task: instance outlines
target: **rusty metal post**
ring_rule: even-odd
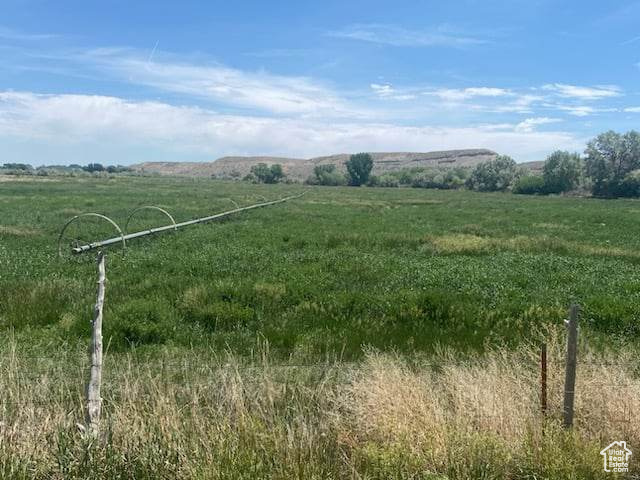
[[[576,304],[572,304],[569,313],[569,319],[567,323],[568,332],[567,343],[566,369],[564,394],[563,425],[566,429],[573,426],[574,412],[575,387],[577,356],[577,332],[579,312],[579,306]]]

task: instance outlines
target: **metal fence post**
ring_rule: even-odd
[[[568,332],[567,343],[566,370],[564,396],[563,424],[565,428],[569,428],[573,426],[574,411],[575,389],[577,354],[577,332],[579,312],[579,306],[576,304],[572,304],[569,311],[569,319],[567,323]]]

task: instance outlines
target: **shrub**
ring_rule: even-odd
[[[110,339],[111,344],[121,348],[151,344],[163,343],[173,334],[171,325],[174,323],[170,315],[172,308],[164,303],[159,299],[136,299],[125,303],[116,310],[110,322],[105,323],[105,336]]]
[[[275,184],[282,180],[285,176],[281,164],[273,164],[269,166],[265,163],[259,163],[251,167],[251,177],[248,176],[244,178],[250,180],[254,178],[260,183]]]
[[[314,168],[314,174],[305,182],[312,185],[336,186],[346,185],[347,181],[345,176],[337,171],[335,164],[325,164],[323,165],[316,165]]]
[[[379,186],[379,177],[375,175],[370,175],[370,176],[366,184],[367,186],[371,187],[375,187]]]
[[[592,194],[599,196],[618,196],[622,192],[626,192],[627,188],[623,184],[627,175],[636,170],[640,169],[640,133],[636,131],[630,131],[622,135],[613,131],[607,131],[589,142],[586,151],[585,166],[586,174],[593,181]]]
[[[31,165],[20,163],[7,163],[3,164],[2,168],[8,170],[12,170],[29,171],[34,169]]]
[[[377,186],[382,187],[398,187],[400,183],[398,179],[391,175],[383,175],[379,177],[377,177]]]
[[[346,164],[349,180],[349,185],[354,186],[359,186],[367,183],[373,166],[373,160],[370,154],[366,153],[358,153],[351,156],[349,160]]]
[[[222,283],[211,286],[203,286],[191,288],[185,291],[180,306],[181,312],[185,320],[196,323],[210,331],[231,330],[241,328],[251,323],[255,317],[253,309],[244,305],[239,300],[240,294],[237,285]]]
[[[580,157],[577,153],[570,153],[566,151],[555,151],[546,160],[543,169],[543,175],[546,191],[549,193],[559,193],[573,190],[578,186],[582,171],[582,161]]]
[[[634,170],[625,176],[621,182],[610,185],[608,189],[608,194],[615,197],[640,197],[640,170]]]
[[[453,189],[463,187],[467,174],[467,170],[459,168],[451,169],[426,168],[414,171],[410,181],[410,185],[415,188]],[[404,175],[404,179],[408,178]]]
[[[98,163],[90,163],[85,167],[82,169],[88,172],[100,172],[105,170],[104,166],[102,164]]]
[[[10,288],[6,288],[0,292],[0,326],[18,329],[25,327],[46,326],[56,324],[70,308],[73,302],[73,291],[79,287],[68,281],[53,278],[46,281],[28,282],[17,282]]]
[[[517,166],[515,162],[510,156],[498,155],[495,159],[483,162],[477,165],[473,170],[467,182],[467,186],[473,190],[482,191],[503,191],[509,189],[518,176]]]
[[[546,188],[545,181],[543,177],[538,175],[527,175],[521,177],[517,179],[513,186],[512,190],[514,194],[525,194],[527,195],[542,194],[546,193]]]

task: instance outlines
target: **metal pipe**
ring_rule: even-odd
[[[282,203],[292,199],[299,198],[308,191],[305,191],[300,194],[287,197],[273,201],[261,203],[239,208],[209,216],[183,222],[145,230],[88,244],[71,248],[72,253],[77,254],[83,253],[94,249],[103,247],[128,240],[162,232],[167,230],[178,229],[187,226],[202,223],[227,217],[240,212]]]

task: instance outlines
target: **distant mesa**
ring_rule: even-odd
[[[281,164],[286,175],[293,180],[303,180],[312,175],[315,165],[334,164],[342,171],[346,171],[345,164],[351,154],[337,154],[333,155],[305,159],[281,157],[257,156],[248,157],[234,156],[223,157],[211,162],[149,162],[133,165],[135,171],[162,175],[231,178],[242,178],[248,174],[253,166],[259,163],[274,164]],[[496,158],[497,153],[487,149],[464,149],[421,153],[417,152],[374,152],[370,153],[374,160],[373,174],[379,175],[388,172],[415,167],[472,167],[482,162]]]
[[[545,161],[532,161],[528,162],[524,162],[517,165],[529,171],[534,174],[542,174],[542,173],[544,167]]]

